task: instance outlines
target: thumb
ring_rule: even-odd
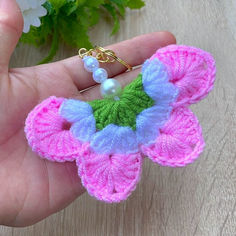
[[[23,18],[20,10],[16,2],[16,0],[0,0],[0,69],[3,70],[8,69],[8,66],[10,58],[22,33],[23,23]]]

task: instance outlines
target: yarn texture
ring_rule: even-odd
[[[53,161],[63,162],[75,160],[82,183],[90,195],[100,200],[111,203],[125,200],[135,188],[140,178],[143,158],[147,157],[154,162],[164,166],[177,167],[182,167],[193,162],[203,150],[205,144],[202,135],[202,130],[197,118],[190,110],[188,106],[201,100],[212,90],[216,72],[214,59],[208,52],[192,47],[175,45],[171,45],[160,49],[149,59],[143,64],[141,73],[134,81],[124,88],[120,100],[116,101],[107,99],[84,102],[72,99],[50,97],[37,106],[29,115],[26,121],[25,131],[30,147],[43,158]]]
[[[32,148],[32,150],[36,152],[43,158],[45,158],[51,161],[63,162],[66,161],[74,161],[78,156],[79,151],[81,147],[81,143],[74,137],[68,128],[69,126],[68,122],[59,115],[58,111],[61,105],[65,98],[50,97],[34,108],[28,116],[26,120],[25,132],[29,144]]]
[[[140,112],[149,107],[153,106],[154,102],[143,90],[142,75],[140,74],[137,79],[135,79],[132,83],[125,87],[119,101],[115,101],[110,99],[96,100],[89,102],[93,110],[93,112],[96,122],[96,126],[97,130],[101,130],[110,124],[114,124],[118,126],[127,126],[136,131],[136,117]]]
[[[169,80],[166,67],[157,59],[146,61],[143,67],[142,72],[132,83],[125,87],[123,93],[118,101],[106,99],[102,100],[97,100],[87,103],[70,99],[64,101],[59,111],[61,116],[67,121],[72,123],[71,131],[77,139],[81,142],[89,141],[92,150],[98,154],[132,154],[138,152],[140,145],[154,143],[159,133],[158,131],[169,118],[172,108],[172,104],[176,99],[178,94],[178,90]],[[157,91],[159,93],[154,95],[153,91]],[[95,121],[97,125],[95,129]]]
[[[83,186],[87,189],[89,194],[95,197],[100,200],[110,203],[119,202],[127,198],[135,188],[140,178],[141,173],[141,169],[143,158],[140,153],[125,155],[114,154],[112,155],[102,155],[94,153],[89,146],[89,144],[84,144],[81,150],[80,156],[84,158],[77,158],[78,173],[81,179]]]
[[[88,103],[73,99],[66,99],[62,104],[59,111],[60,115],[68,122],[72,124],[70,130],[74,136],[76,138],[81,141],[89,141],[93,134],[96,132],[95,121],[92,108]]]

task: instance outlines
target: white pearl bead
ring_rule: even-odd
[[[101,85],[100,89],[101,93],[104,98],[114,99],[115,97],[119,97],[120,93],[121,95],[122,89],[120,83],[118,81],[114,79],[108,79],[104,81]]]
[[[108,78],[108,74],[106,70],[102,68],[99,68],[93,71],[93,79],[98,83],[102,83]]]
[[[93,57],[89,56],[87,56],[83,58],[84,66],[84,67],[88,72],[92,72],[98,68],[99,67],[99,63],[97,59]]]

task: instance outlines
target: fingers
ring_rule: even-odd
[[[143,35],[112,45],[107,47],[115,52],[117,56],[125,61],[132,66],[136,66],[142,64],[146,59],[150,57],[154,54],[156,50],[167,45],[176,43],[175,37],[171,33],[167,32],[156,32],[149,34]],[[60,62],[65,68],[72,78],[79,90],[83,90],[96,84],[93,80],[91,73],[88,73],[83,67],[83,63],[81,59],[77,56],[64,60]],[[100,65],[105,68],[108,72],[110,78],[122,73],[127,69],[121,63],[116,62],[108,64]]]
[[[1,70],[7,70],[10,58],[15,48],[21,34],[23,26],[23,20],[22,15],[18,6],[15,0],[0,0],[0,54],[0,64]]]

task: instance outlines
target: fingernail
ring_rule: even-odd
[[[17,0],[0,0],[0,18],[2,22],[4,22],[6,21],[8,25],[12,25],[13,28],[16,28],[21,34],[21,29],[23,24],[23,20],[21,11],[16,1]]]
[[[13,1],[11,0],[0,0],[0,9],[5,11],[6,10],[10,9],[9,8],[9,1]]]
[[[11,8],[16,9],[16,5],[19,10],[18,3],[17,5],[16,0],[0,0],[0,9],[7,12],[11,12],[9,11],[13,9]]]

